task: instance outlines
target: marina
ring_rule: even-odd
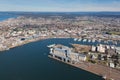
[[[95,43],[100,44],[112,45],[116,45],[116,46],[120,44],[120,41],[115,41],[109,40],[105,40],[97,39],[99,40],[93,39],[86,39],[82,38],[84,39],[80,38],[74,38],[74,41],[78,42],[82,42],[91,43],[92,42],[93,43],[97,42]]]

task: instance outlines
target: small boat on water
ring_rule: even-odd
[[[77,40],[80,41],[83,39],[81,38],[79,39]]]
[[[91,42],[90,38],[88,41],[89,42]]]
[[[50,48],[56,45],[54,44],[46,46]]]
[[[108,43],[108,41],[104,41],[104,43]]]
[[[83,42],[86,42],[87,40],[88,39],[84,39]]]
[[[74,41],[77,41],[79,39],[75,38],[74,37]]]
[[[95,39],[93,39],[92,41],[94,44],[95,40]]]
[[[116,46],[118,44],[116,40],[114,43]]]

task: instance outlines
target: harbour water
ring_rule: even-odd
[[[47,45],[54,44],[63,44],[67,46],[70,46],[70,43],[77,43],[72,39],[46,39],[48,40],[44,40],[27,44],[22,46],[11,49],[7,51],[1,52],[0,53],[0,80],[104,80],[101,77],[86,71],[73,67],[63,63],[57,61],[52,59],[48,58],[49,50],[47,47]]]

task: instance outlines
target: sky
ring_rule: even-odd
[[[89,11],[120,11],[120,0],[0,0],[0,11],[32,11],[47,12],[77,12],[84,11],[82,12]]]

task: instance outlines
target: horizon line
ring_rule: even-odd
[[[75,12],[75,13],[78,12],[120,12],[120,11],[1,11],[0,12],[62,12],[60,13],[67,12],[65,13],[69,12],[67,13],[72,12],[74,13]]]

